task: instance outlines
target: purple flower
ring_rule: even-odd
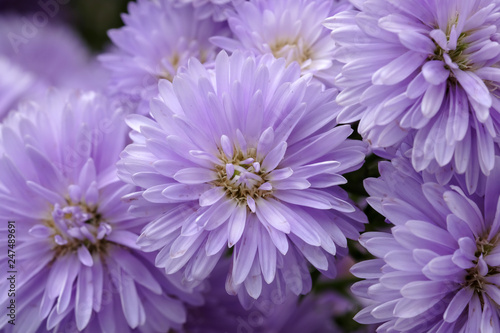
[[[158,94],[157,86],[160,79],[172,80],[179,68],[187,64],[187,60],[191,57],[196,57],[203,63],[211,64],[215,57],[217,48],[208,41],[209,37],[220,34],[225,35],[230,34],[226,24],[214,22],[211,18],[200,20],[195,16],[195,10],[192,5],[177,7],[173,6],[170,0],[151,1],[147,0],[139,0],[135,2],[130,2],[128,6],[129,13],[122,16],[125,26],[119,29],[113,29],[109,31],[109,36],[118,49],[108,54],[100,56],[103,65],[112,72],[111,92],[117,95],[128,104],[139,104],[139,113],[148,114],[149,100]]]
[[[288,64],[295,61],[300,64],[302,73],[310,73],[327,85],[331,87],[335,76],[338,72],[339,62],[332,62],[335,45],[329,36],[330,32],[322,26],[322,22],[329,16],[350,7],[346,0],[339,3],[329,0],[276,0],[272,1],[260,0],[251,0],[234,7],[236,11],[228,13],[228,23],[235,36],[234,38],[222,37],[213,37],[210,41],[226,50],[232,52],[239,49],[250,50],[257,55],[266,54],[272,54],[277,58],[285,58]]]
[[[21,100],[27,97],[34,97],[41,94],[47,88],[44,84],[36,80],[36,77],[15,64],[9,59],[0,55],[0,71],[2,74],[0,77],[0,120],[4,118],[15,104],[16,104]]]
[[[337,96],[337,102],[345,107],[337,119],[342,123],[360,119],[359,132],[375,148],[397,146],[409,133],[414,135],[412,158],[413,165],[419,171],[424,170],[434,161],[441,167],[450,165],[457,173],[475,173],[480,170],[487,176],[494,165],[495,143],[499,136],[500,102],[495,91],[500,81],[498,65],[500,61],[500,46],[498,42],[498,14],[500,7],[496,1],[484,0],[461,1],[457,0],[443,1],[436,0],[424,1],[367,0],[356,2],[359,11],[345,11],[329,19],[326,24],[338,46],[335,59],[345,64],[335,83],[344,90]]]
[[[81,40],[67,26],[55,24],[49,24],[43,27],[38,27],[26,17],[11,15],[2,15],[0,19],[0,78],[0,120],[21,101],[44,96],[48,87],[55,86],[61,89],[101,89],[105,80],[105,72],[99,68]]]
[[[200,19],[206,19],[212,17],[214,21],[225,21],[227,18],[227,11],[231,11],[234,10],[234,6],[242,3],[246,0],[169,0],[177,5],[188,4],[194,5],[196,17]]]
[[[354,284],[353,291],[358,295],[375,301],[354,318],[363,324],[382,323],[376,332],[500,332],[500,269],[500,213],[498,204],[500,197],[500,187],[497,180],[500,175],[500,159],[496,157],[496,163],[488,178],[484,196],[467,195],[459,185],[443,186],[433,182],[424,182],[421,175],[415,172],[408,161],[398,157],[393,163],[385,162],[380,164],[381,178],[365,180],[365,187],[371,196],[368,200],[371,205],[395,224],[390,233],[371,232],[361,235],[360,242],[377,258],[356,264],[351,270],[353,274],[367,280]]]
[[[352,131],[349,126],[335,127],[334,119],[336,115],[335,90],[323,90],[319,84],[309,84],[307,76],[300,78],[300,69],[297,63],[286,66],[284,59],[276,60],[270,55],[257,59],[236,51],[230,58],[224,51],[217,56],[214,71],[208,71],[193,57],[187,69],[174,78],[173,83],[165,80],[159,83],[160,98],[152,101],[151,109],[152,120],[135,114],[128,118],[134,142],[125,149],[118,166],[120,178],[145,189],[128,196],[132,211],[142,211],[152,221],[144,230],[138,242],[146,251],[160,250],[155,263],[169,274],[182,270],[186,280],[195,282],[206,278],[228,247],[233,247],[233,264],[227,284],[228,292],[235,293],[244,290],[253,298],[259,298],[264,282],[289,286],[297,294],[310,290],[310,279],[305,258],[324,273],[332,273],[334,254],[347,246],[346,237],[356,238],[365,221],[364,215],[350,203],[346,193],[336,185],[346,183],[341,174],[358,168],[363,162],[365,147],[361,142],[345,140]]]
[[[155,268],[151,256],[140,251],[135,242],[145,220],[131,217],[127,212],[128,206],[119,199],[135,187],[124,184],[116,177],[115,163],[125,143],[127,129],[121,111],[93,92],[71,94],[68,98],[53,91],[44,101],[21,104],[19,111],[11,113],[0,128],[0,215],[4,221],[16,221],[15,269],[17,273],[16,286],[16,332],[39,332],[75,329],[88,332],[164,332],[171,327],[179,327],[185,321],[185,309],[177,297],[188,297]],[[7,244],[7,225],[3,222],[0,230],[3,243]],[[4,309],[10,302],[6,293],[2,293],[0,303]],[[6,322],[11,318],[4,315],[0,319],[0,327],[14,327]],[[9,290],[9,280],[2,279],[0,287]],[[7,267],[7,256],[0,258],[2,267]]]
[[[224,282],[229,264],[229,260],[225,259],[220,262],[203,285],[205,290],[204,295],[206,301],[202,307],[188,306],[188,318],[184,327],[185,332],[196,333],[243,332],[265,333],[284,332],[293,332],[327,333],[342,332],[333,322],[334,315],[342,315],[353,309],[353,304],[344,297],[333,292],[324,292],[319,295],[311,294],[301,298],[289,292],[284,294],[277,290],[272,290],[270,286],[263,286],[266,290],[266,297],[262,296],[246,309],[239,303],[238,299],[227,294],[224,288]]]

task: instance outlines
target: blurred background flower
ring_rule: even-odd
[[[235,10],[228,12],[228,22],[234,37],[217,36],[210,39],[213,43],[230,52],[240,49],[250,50],[257,55],[271,54],[278,58],[284,58],[288,64],[294,61],[300,63],[302,74],[309,73],[328,87],[334,87],[335,76],[340,72],[340,63],[333,61],[333,55],[335,44],[330,37],[330,31],[322,26],[324,20],[338,12],[352,7],[347,1],[317,0],[276,0],[272,1],[260,0],[251,0],[235,4]]]
[[[185,4],[190,4],[194,5],[196,17],[200,19],[204,19],[212,17],[214,21],[218,22],[226,20],[228,12],[232,11],[235,5],[238,5],[242,3],[247,0],[170,0],[174,5],[181,6]]]
[[[45,95],[46,91],[49,87],[57,87],[61,89],[88,89],[101,90],[106,86],[107,80],[106,72],[99,65],[88,49],[83,40],[68,26],[60,22],[46,22],[42,27],[36,21],[31,21],[25,16],[10,14],[0,16],[0,67],[2,71],[0,78],[0,119],[4,116],[21,101]]]
[[[203,284],[205,303],[202,307],[196,307],[188,306],[188,315],[184,332],[197,333],[247,332],[264,333],[274,333],[283,332],[298,333],[305,332],[318,333],[369,332],[371,328],[366,329],[356,325],[348,326],[342,318],[347,318],[348,322],[360,303],[352,294],[345,294],[337,291],[327,290],[328,278],[319,281],[326,284],[306,296],[300,297],[289,292],[283,295],[279,289],[273,289],[269,285],[264,287],[271,290],[265,292],[267,296],[256,301],[248,308],[244,308],[235,297],[228,295],[224,287],[230,260],[226,258],[221,260],[207,281]],[[338,262],[339,279],[350,276],[348,269],[352,263],[346,258]],[[337,318],[337,322],[330,319]]]
[[[212,66],[218,49],[208,41],[209,37],[220,34],[229,36],[230,32],[225,23],[214,22],[211,17],[200,19],[196,16],[194,7],[190,4],[175,7],[170,0],[151,1],[147,0],[140,0],[136,2],[130,2],[128,6],[128,14],[122,14],[125,26],[119,29],[112,29],[108,33],[116,48],[111,53],[99,56],[103,65],[110,70],[112,76],[109,91],[135,112],[142,114],[149,114],[149,101],[158,94],[158,83],[160,79],[166,79],[171,81],[181,67],[185,66],[190,57],[195,57],[207,66]]]

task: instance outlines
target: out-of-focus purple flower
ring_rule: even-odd
[[[332,35],[338,47],[334,58],[345,64],[335,83],[344,90],[337,96],[337,102],[346,108],[338,116],[338,121],[342,123],[360,120],[359,131],[374,148],[396,146],[411,132],[414,136],[412,158],[413,166],[419,171],[424,170],[434,161],[441,167],[449,165],[458,173],[470,173],[468,179],[482,171],[486,176],[494,166],[495,144],[499,137],[500,115],[500,101],[496,93],[500,80],[500,47],[498,43],[499,11],[500,7],[497,1],[483,0],[418,1],[368,0],[355,2],[359,10],[345,11],[327,20],[326,26],[333,30]]]
[[[0,119],[4,117],[10,109],[15,108],[19,101],[44,96],[48,87],[55,86],[61,89],[90,89],[97,90],[103,88],[107,78],[103,70],[99,68],[80,39],[67,27],[61,24],[48,24],[42,27],[36,25],[26,17],[10,15],[0,17],[0,72]]]
[[[231,11],[234,10],[234,6],[242,3],[246,0],[169,0],[173,3],[178,5],[189,4],[194,5],[196,17],[200,19],[206,19],[212,17],[214,21],[220,22],[221,21],[225,21],[227,18],[227,11]]]
[[[421,176],[413,170],[409,161],[398,157],[393,163],[385,162],[380,164],[381,178],[365,180],[365,186],[370,196],[369,203],[396,225],[391,233],[371,232],[362,235],[359,242],[378,258],[357,264],[350,270],[353,274],[367,280],[354,284],[353,290],[357,295],[371,299],[376,302],[360,312],[355,319],[362,323],[382,323],[376,332],[496,332],[500,330],[500,288],[500,213],[499,209],[500,187],[497,180],[500,175],[500,159],[496,157],[496,163],[488,178],[484,196],[468,195],[458,185],[444,186],[431,182],[424,182]]]
[[[2,74],[0,77],[0,119],[3,119],[11,108],[19,101],[27,97],[35,97],[40,94],[46,88],[44,84],[39,81],[37,81],[34,75],[27,72],[7,58],[0,55],[0,71]]]
[[[189,298],[153,266],[151,255],[139,251],[136,240],[145,220],[131,217],[127,212],[128,206],[119,198],[135,189],[130,185],[124,185],[116,176],[115,163],[125,144],[127,130],[121,110],[114,107],[102,97],[92,92],[71,94],[69,98],[52,91],[45,101],[26,103],[20,106],[19,111],[11,113],[0,127],[0,214],[3,221],[15,221],[16,231],[15,259],[16,281],[16,332],[39,332],[75,329],[87,332],[165,332],[171,327],[177,328],[185,321],[185,309],[177,297]],[[0,296],[0,305],[5,308],[11,302],[6,292]],[[0,225],[3,241],[7,244],[7,225]],[[9,316],[1,316],[0,327],[14,327],[7,323]],[[9,289],[9,283],[4,274],[0,286]],[[3,267],[8,267],[5,255],[0,261]]]
[[[148,114],[149,100],[158,94],[158,80],[163,79],[172,80],[179,68],[185,65],[190,57],[195,57],[208,65],[212,63],[217,53],[217,48],[208,41],[209,37],[220,34],[229,35],[227,24],[215,22],[210,18],[201,20],[197,19],[193,5],[176,7],[168,0],[151,1],[147,0],[139,0],[135,2],[130,2],[128,6],[128,14],[121,15],[126,26],[119,29],[109,30],[109,35],[118,50],[99,57],[103,65],[111,71],[112,78],[111,85],[111,93],[117,94],[119,99],[123,100],[134,107],[138,103],[138,112],[142,114]]]
[[[322,26],[323,21],[329,16],[346,9],[352,7],[347,1],[319,0],[277,0],[273,1],[259,0],[251,0],[235,6],[236,10],[228,14],[228,23],[235,37],[213,37],[210,41],[226,50],[232,52],[239,49],[250,50],[257,55],[266,54],[272,54],[277,58],[285,58],[288,64],[294,61],[299,62],[303,74],[311,73],[329,87],[332,86],[335,76],[339,71],[339,63],[332,60],[335,44],[329,36],[330,31]]]
[[[193,57],[187,69],[174,78],[173,84],[166,80],[160,81],[160,98],[153,101],[151,107],[152,120],[136,114],[128,118],[134,142],[125,149],[118,165],[120,179],[145,189],[128,196],[132,211],[143,212],[152,221],[144,230],[138,242],[146,251],[160,250],[155,263],[169,274],[182,270],[187,281],[199,281],[207,277],[227,247],[234,247],[232,268],[226,287],[231,294],[243,290],[255,299],[259,297],[264,282],[290,288],[296,294],[307,292],[311,285],[306,259],[321,271],[332,276],[335,268],[333,264],[334,255],[346,247],[346,237],[355,238],[366,220],[364,215],[350,203],[346,193],[338,185],[346,182],[341,174],[358,168],[363,162],[365,147],[361,142],[345,139],[352,131],[349,126],[336,127],[335,89],[323,91],[319,83],[310,84],[307,77],[301,77],[297,62],[287,66],[284,59],[276,60],[270,54],[259,59],[236,52],[230,57],[223,51],[217,57],[214,71],[208,71]]]
[[[227,294],[223,286],[230,260],[221,260],[204,284],[205,291],[204,295],[206,302],[202,307],[188,307],[188,318],[184,326],[185,332],[197,333],[248,332],[260,333],[297,332],[325,333],[342,332],[334,323],[333,319],[334,315],[341,315],[353,310],[353,304],[344,297],[333,292],[325,292],[319,295],[310,294],[301,299],[290,292],[283,294],[277,289],[272,290],[270,285],[263,287],[270,290],[265,294],[269,297],[261,297],[246,309],[239,303],[238,299]]]

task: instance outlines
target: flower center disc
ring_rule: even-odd
[[[106,240],[103,238],[111,232],[111,227],[109,224],[102,222],[101,217],[96,207],[91,208],[83,204],[74,204],[68,201],[68,205],[62,207],[56,203],[52,212],[52,219],[45,222],[50,230],[50,234],[54,241],[55,245],[56,256],[62,256],[69,252],[77,250],[82,245],[86,247],[91,254],[95,252],[104,252],[106,247]]]
[[[236,201],[240,204],[246,204],[248,196],[254,199],[267,196],[272,193],[271,188],[267,187],[265,177],[268,173],[261,169],[261,164],[256,159],[256,149],[249,149],[245,155],[241,150],[235,152],[232,158],[228,158],[224,153],[221,154],[220,159],[222,163],[216,166],[218,178],[213,185],[224,188],[228,197]]]

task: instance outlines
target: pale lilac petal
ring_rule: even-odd
[[[415,281],[405,285],[401,290],[401,294],[406,298],[413,299],[425,299],[437,296],[446,294],[449,290],[443,282],[439,281]]]
[[[421,314],[435,305],[440,299],[440,298],[423,299],[415,300],[408,299],[404,298],[404,299],[400,300],[396,306],[394,310],[394,315],[403,318],[411,318],[420,314]]]
[[[208,190],[209,186],[210,185],[202,184],[191,185],[187,184],[175,184],[165,187],[161,192],[162,195],[169,199],[178,200],[198,200],[203,193]]]
[[[373,84],[380,85],[391,85],[396,84],[400,82],[406,78],[412,73],[419,67],[421,66],[422,62],[426,57],[420,53],[410,51],[397,58],[387,65],[381,68],[376,72],[374,74],[372,80]]]
[[[179,171],[174,175],[174,179],[184,184],[199,184],[209,182],[217,179],[217,174],[213,171],[201,168],[187,168]]]
[[[269,284],[273,281],[276,273],[276,250],[273,243],[267,234],[267,232],[260,226],[259,240],[258,247],[260,266],[262,271],[263,279]]]
[[[256,212],[257,216],[261,221],[265,221],[271,226],[280,231],[286,233],[290,233],[290,225],[286,218],[274,207],[275,206],[271,204],[266,200],[260,199],[256,201]]]
[[[275,169],[284,157],[287,147],[287,146],[286,142],[282,142],[279,144],[268,153],[264,159],[261,165],[262,170],[270,171]]]
[[[122,309],[126,320],[128,324],[131,328],[135,328],[144,322],[145,318],[144,308],[142,302],[139,298],[135,284],[132,279],[123,273],[119,273],[119,284],[120,288],[119,291]]]
[[[473,290],[469,288],[464,288],[457,292],[457,293],[451,301],[448,306],[444,314],[444,320],[448,322],[452,322],[456,321],[471,299],[473,294]]]
[[[91,255],[89,251],[86,246],[80,246],[77,251],[78,257],[81,263],[86,266],[90,267],[93,266],[93,260]]]
[[[76,301],[75,310],[76,324],[78,329],[82,330],[86,327],[90,320],[92,313],[93,282],[92,277],[92,272],[90,268],[84,267],[80,272],[77,282],[76,293]]]
[[[210,206],[214,204],[220,200],[226,193],[224,189],[221,187],[215,187],[211,189],[202,193],[199,199],[200,206]]]
[[[442,83],[449,78],[450,72],[444,68],[444,63],[440,61],[428,61],[422,68],[422,72],[424,77],[426,81],[434,85],[438,85]]]
[[[139,248],[136,244],[137,238],[138,240],[138,235],[132,232],[124,230],[114,230],[107,238],[108,240],[125,246],[132,249],[139,249]]]
[[[247,210],[245,206],[238,206],[232,213],[229,219],[228,230],[228,246],[231,247],[239,241],[243,233],[246,224],[247,216]]]
[[[279,199],[287,202],[293,204],[312,207],[318,209],[331,209],[332,206],[324,197],[307,192],[303,191],[291,190],[289,191],[276,191],[275,196]]]
[[[354,265],[350,270],[351,273],[357,277],[369,279],[373,278],[377,278],[382,276],[382,271],[381,269],[384,263],[383,259],[375,259],[361,262]]]
[[[237,243],[235,246],[235,254],[233,262],[234,264],[232,272],[232,276],[235,283],[238,284],[242,283],[247,277],[256,254],[257,248],[257,235],[254,233],[249,233],[242,236],[242,241]],[[250,230],[255,230],[253,224],[256,221],[252,221],[247,228]],[[245,250],[242,249],[242,243],[246,244],[245,245]]]
[[[430,118],[434,116],[439,110],[442,104],[445,94],[447,86],[446,81],[437,85],[433,85],[429,87],[424,95],[422,102],[422,112],[425,117]]]
[[[157,294],[162,294],[162,289],[160,285],[156,280],[151,273],[138,257],[137,258],[126,250],[121,250],[115,252],[117,258],[113,260],[115,260],[117,264],[119,264],[122,270],[127,273],[127,275],[139,284]]]

